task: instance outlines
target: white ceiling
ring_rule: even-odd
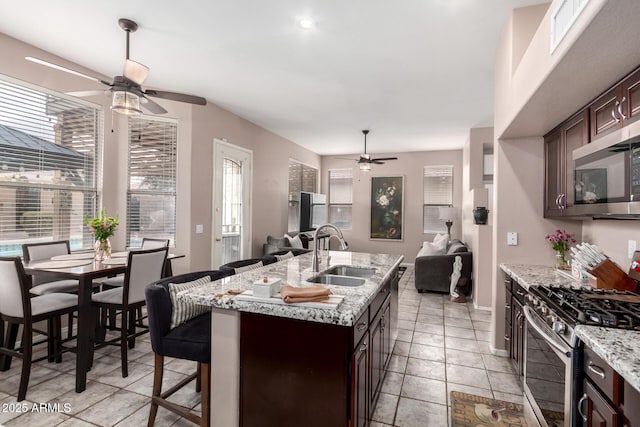
[[[512,8],[544,3],[539,0],[271,0],[198,0],[183,2],[172,0],[114,0],[98,2],[83,0],[21,0],[1,9],[0,31],[108,76],[121,75],[125,54],[125,34],[117,25],[118,18],[129,18],[139,23],[139,30],[132,35],[131,58],[152,68],[144,86],[195,94],[321,155],[357,153],[363,150],[361,129],[372,129],[367,141],[369,153],[454,149],[463,147],[471,127],[491,126],[493,121],[493,67],[498,38]],[[296,24],[301,17],[311,17],[317,24],[312,30],[303,30]],[[89,80],[86,89],[96,89]]]

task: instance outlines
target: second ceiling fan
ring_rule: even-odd
[[[360,155],[359,159],[354,160],[360,165],[360,170],[366,171],[371,169],[371,164],[383,164],[387,161],[399,159],[396,157],[386,157],[372,158],[370,154],[367,153],[367,136],[370,131],[368,130],[361,130],[364,135],[364,152]]]

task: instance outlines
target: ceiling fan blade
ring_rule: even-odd
[[[100,79],[68,68],[39,59],[34,57],[26,56],[25,59],[32,62],[49,67],[54,69],[72,74],[81,77],[100,83],[104,84],[111,87],[111,83]]]
[[[68,95],[79,97],[86,97],[93,96],[106,95],[110,92],[107,90],[88,90],[86,91],[82,91],[66,92],[67,96]]]
[[[358,159],[352,158],[336,157],[335,157],[336,159],[347,160],[354,161],[358,162],[360,160]]]
[[[167,113],[167,110],[165,109],[160,105],[154,101],[150,99],[146,98],[143,94],[143,96],[141,96],[141,105],[152,113],[155,114],[163,114]]]
[[[149,72],[149,68],[146,66],[133,60],[127,59],[124,66],[123,76],[139,85],[143,85],[142,84],[148,76]]]
[[[175,101],[189,103],[199,105],[206,105],[207,103],[206,99],[201,97],[179,93],[173,92],[154,90],[145,90],[143,93],[146,95]]]
[[[371,159],[373,161],[383,161],[396,160],[399,158],[395,157],[385,157],[381,158],[377,158]]]
[[[386,162],[380,161],[377,159],[373,159],[369,162],[371,163],[381,165],[385,163]]]

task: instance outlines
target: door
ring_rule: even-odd
[[[562,193],[562,158],[561,153],[562,149],[561,140],[561,132],[559,130],[545,137],[545,217],[561,215],[559,200]]]
[[[212,249],[212,257],[211,268],[216,269],[221,265],[234,261],[251,257],[251,215],[252,151],[215,139],[214,144],[213,164]]]

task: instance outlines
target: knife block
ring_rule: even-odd
[[[638,286],[636,281],[630,277],[612,261],[607,259],[588,271],[597,278],[596,284],[596,288],[620,290],[636,292]]]

